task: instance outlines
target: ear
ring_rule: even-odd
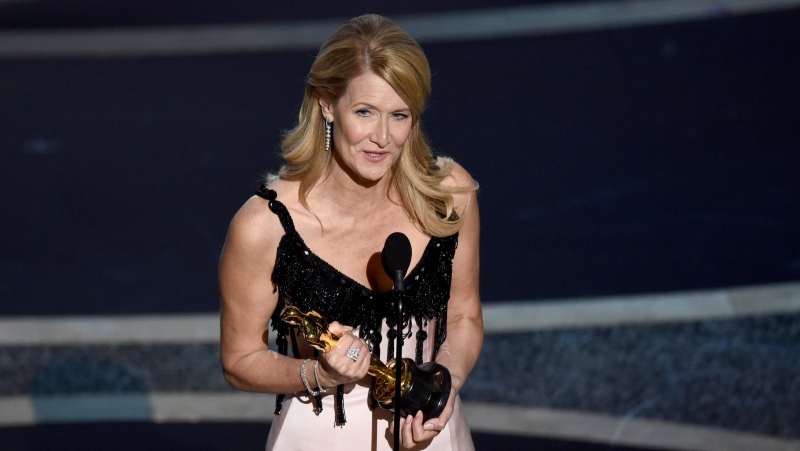
[[[320,98],[319,102],[322,112],[324,118],[328,118],[332,123],[333,119],[333,108],[334,104],[324,99]]]

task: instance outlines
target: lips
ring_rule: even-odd
[[[377,162],[381,161],[389,155],[389,152],[381,152],[363,151],[363,155],[364,154],[366,159],[371,162]]]

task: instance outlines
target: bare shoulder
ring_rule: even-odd
[[[444,186],[452,190],[456,211],[459,215],[463,215],[467,210],[469,205],[473,203],[476,196],[476,192],[478,188],[478,184],[465,168],[450,158],[446,157],[437,157],[437,163],[440,167],[449,169],[449,175],[441,182]]]
[[[254,195],[244,203],[232,219],[228,233],[227,245],[232,244],[237,247],[242,246],[257,252],[277,247],[278,242],[284,233],[279,217],[269,208],[269,201],[258,196]],[[273,182],[269,187],[277,192],[279,201],[281,197],[281,191],[285,191],[285,187],[281,186],[281,182]]]
[[[471,191],[475,189],[475,181],[466,169],[449,157],[441,157],[437,157],[437,165],[440,167],[449,169],[449,173],[442,183],[449,188],[455,189],[459,191],[462,190]]]

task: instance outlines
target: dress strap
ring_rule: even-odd
[[[285,233],[295,232],[295,228],[290,213],[283,203],[277,200],[277,193],[273,190],[268,188],[266,184],[264,184],[254,193],[257,195],[269,201],[269,209],[278,216]]]
[[[284,230],[287,234],[292,233],[296,233],[293,222],[289,213],[285,206],[281,202],[277,200],[277,193],[273,190],[268,188],[266,184],[262,184],[255,194],[268,201],[270,210],[278,216]],[[285,335],[289,334],[291,338],[292,349],[295,356],[299,356],[299,352],[295,336],[292,330],[288,329],[287,325],[279,320],[278,313],[274,312],[272,320],[272,327],[277,333],[277,337],[276,342],[278,346],[278,352],[284,356],[288,356],[288,341]],[[276,398],[274,414],[279,415],[282,410],[282,406],[285,394],[276,394]],[[277,290],[277,286],[273,289]]]

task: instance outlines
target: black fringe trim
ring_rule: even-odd
[[[278,352],[283,355],[286,356],[288,352],[288,343],[285,334],[279,331],[276,338],[276,343],[278,347]],[[276,394],[275,405],[274,415],[280,415],[282,409],[282,405],[285,395],[283,394]]]
[[[346,419],[344,407],[344,385],[337,385],[337,390],[335,399],[336,421],[335,426],[344,426],[346,423]]]

